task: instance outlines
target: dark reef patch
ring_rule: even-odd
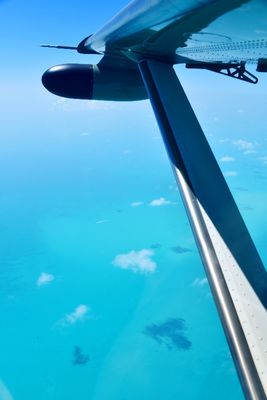
[[[239,186],[235,186],[237,187],[233,187],[233,189],[241,192],[248,192],[249,190],[247,188]]]
[[[172,250],[174,253],[179,254],[189,253],[193,251],[189,248],[184,247],[177,245],[178,246],[174,246],[169,249]]]
[[[243,206],[242,208],[247,211],[251,211],[255,209],[251,206]]]
[[[146,326],[143,332],[146,335],[154,339],[158,344],[162,344],[166,346],[170,350],[175,349],[173,348],[184,350],[189,350],[192,346],[191,341],[187,338],[185,333],[187,329],[185,324],[185,320],[180,318],[168,318],[165,322],[158,324],[153,323],[153,324]]]
[[[74,346],[74,348],[72,356],[72,364],[75,365],[83,365],[87,364],[90,358],[88,354],[83,353],[82,349],[78,346]]]
[[[150,248],[153,249],[158,249],[162,247],[163,246],[159,243],[154,243],[150,245]]]

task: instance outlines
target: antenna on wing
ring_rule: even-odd
[[[64,49],[71,50],[75,50],[79,53],[84,54],[100,54],[100,53],[96,51],[85,46],[85,44],[88,38],[89,38],[93,35],[89,35],[89,36],[82,40],[78,45],[79,46],[74,46],[56,45],[44,44],[40,45],[40,47],[49,48]]]
[[[40,47],[49,48],[64,49],[73,50],[77,50],[77,47],[71,46],[57,45],[44,44],[40,45]]]

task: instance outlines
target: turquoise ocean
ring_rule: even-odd
[[[31,97],[13,119],[11,112],[4,114],[5,129],[1,138],[2,155],[0,161],[0,258],[1,262],[0,273],[0,400],[175,400],[179,399],[238,400],[243,397],[235,370],[189,225],[149,102],[131,104],[87,103],[63,100],[46,93],[45,101],[40,105]],[[184,76],[184,83],[212,147],[264,261],[267,257],[266,244],[266,137],[262,123],[264,109],[260,89],[258,109],[252,109],[251,88],[240,89],[240,82],[235,85],[230,100],[223,91],[213,98],[212,92],[201,85],[198,93]],[[36,92],[36,97],[44,95],[40,86]],[[237,88],[248,95],[233,94]]]

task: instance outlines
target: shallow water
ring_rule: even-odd
[[[3,156],[0,160],[0,242],[0,309],[0,400],[73,400],[122,400],[151,399],[155,400],[198,399],[243,399],[242,393],[189,226],[149,104],[116,105],[102,109],[87,109],[71,102],[56,104],[54,112],[48,108],[31,118],[31,114],[19,115],[17,123],[11,124],[1,140]],[[266,207],[266,140],[261,136],[260,123],[255,122],[255,135],[250,121],[261,121],[255,110],[244,120],[243,115],[233,116],[233,109],[238,113],[234,95],[224,110],[208,101],[198,102],[189,86],[189,92],[218,160],[225,156],[232,156],[236,161],[220,163],[263,259],[267,259],[265,211]],[[251,145],[255,153],[243,154],[241,139]],[[232,126],[241,128],[229,132]]]

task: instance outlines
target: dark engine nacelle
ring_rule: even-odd
[[[98,65],[68,64],[53,66],[43,74],[42,82],[46,89],[56,95],[68,98],[79,99],[109,100],[112,101],[129,101],[142,100],[147,98],[147,94],[138,68],[124,69],[126,68],[117,68]]]

